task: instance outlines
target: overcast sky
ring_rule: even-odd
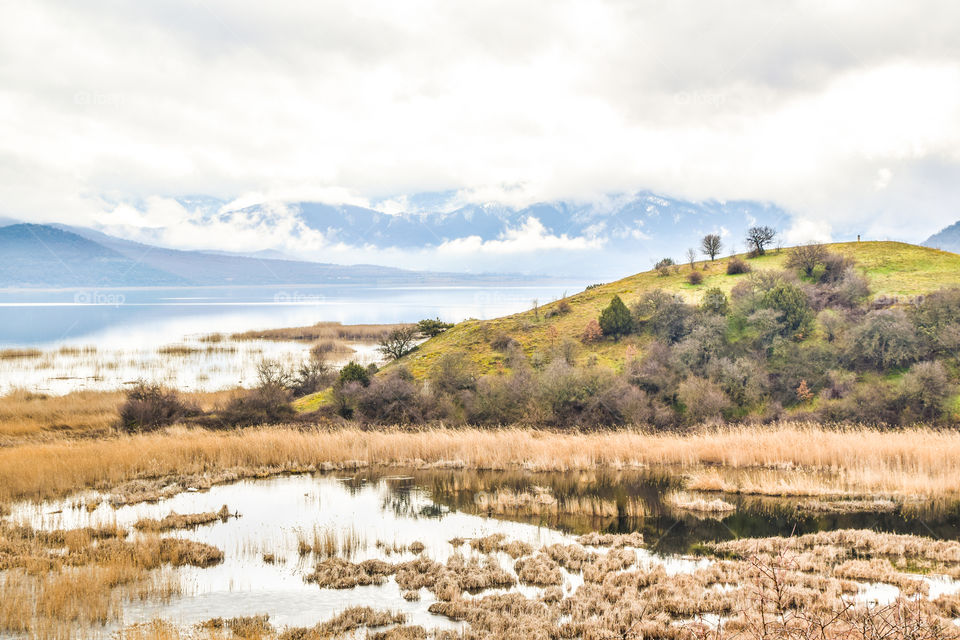
[[[4,2],[0,31],[0,214],[20,219],[109,224],[139,208],[138,224],[163,226],[182,214],[165,199],[194,193],[250,202],[262,200],[318,199],[356,203],[421,191],[460,189],[466,198],[521,204],[555,198],[589,199],[597,194],[645,189],[687,199],[753,199],[774,201],[822,236],[854,228],[865,235],[918,241],[960,216],[960,3],[953,1],[782,2],[501,0],[327,1],[315,2],[204,0],[50,2]]]

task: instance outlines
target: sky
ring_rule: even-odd
[[[960,217],[960,2],[815,1],[631,2],[621,0],[321,1],[166,0],[155,1],[5,2],[0,31],[0,216],[113,228],[165,228],[172,240],[197,237],[197,213],[174,199],[201,194],[239,205],[314,200],[403,209],[406,194],[450,190],[464,202],[493,202],[516,206],[556,199],[590,201],[606,194],[646,190],[688,200],[755,200],[774,203],[792,214],[796,234],[824,240],[854,229],[867,237],[920,241]],[[227,224],[208,236],[226,248],[250,245],[249,230]],[[462,252],[481,251],[467,241],[452,245]]]

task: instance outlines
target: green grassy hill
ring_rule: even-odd
[[[615,366],[622,365],[628,353],[642,349],[645,336],[630,336],[618,342],[604,340],[588,345],[579,344],[586,323],[596,318],[614,295],[619,295],[629,307],[645,291],[659,288],[676,293],[692,303],[697,303],[708,289],[716,287],[728,292],[741,279],[749,275],[726,275],[726,267],[729,257],[711,262],[696,262],[696,269],[704,271],[703,283],[695,286],[688,283],[689,265],[680,265],[672,275],[662,276],[655,271],[647,271],[596,287],[566,298],[570,312],[553,315],[560,302],[543,305],[536,313],[532,310],[485,321],[467,320],[425,343],[400,361],[417,377],[423,376],[443,353],[455,350],[466,351],[484,372],[501,367],[505,356],[492,345],[503,335],[517,340],[528,356],[551,347],[568,337],[579,342],[578,360],[595,357],[599,363]],[[911,298],[943,287],[960,286],[960,255],[920,246],[896,242],[854,242],[827,245],[829,250],[846,255],[855,260],[857,269],[868,278],[872,297]],[[748,261],[753,270],[782,269],[790,250],[782,249]]]

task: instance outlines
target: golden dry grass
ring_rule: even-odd
[[[692,477],[691,488],[733,490],[764,487],[766,492],[786,495],[875,494],[930,497],[955,495],[960,489],[960,433],[919,428],[884,432],[865,429],[832,430],[807,424],[782,423],[764,429],[733,427],[686,434],[655,434],[630,430],[578,434],[519,429],[486,430],[433,428],[416,431],[268,427],[226,432],[173,428],[161,432],[94,440],[66,440],[23,444],[0,449],[0,501],[61,497],[84,488],[110,489],[133,480],[222,475],[223,480],[295,470],[354,468],[365,464],[568,471],[607,467],[619,468],[646,465],[677,465]]]
[[[0,397],[0,446],[13,444],[23,439],[47,439],[68,436],[102,436],[111,434],[114,426],[119,420],[118,408],[124,400],[124,393],[120,391],[77,391],[60,396],[31,392],[24,389],[16,389]],[[237,393],[233,390],[225,391],[186,393],[181,394],[186,401],[198,404],[203,410],[211,410]]]
[[[269,427],[227,432],[174,428],[156,433],[99,440],[74,440],[24,444],[0,449],[0,501],[58,497],[89,487],[111,488],[133,479],[172,477],[232,470],[230,478],[290,470],[324,468],[349,468],[366,465],[449,466],[485,469],[581,470],[604,466],[618,468],[643,465],[680,465],[701,478],[694,489],[735,489],[761,481],[781,493],[806,495],[840,493],[934,496],[957,494],[960,474],[960,433],[921,428],[893,431],[858,429],[833,430],[808,424],[782,423],[764,429],[737,427],[707,430],[689,434],[655,434],[633,429],[581,434],[518,429],[487,430],[434,428],[415,431]],[[712,473],[719,473],[716,487],[705,486]]]

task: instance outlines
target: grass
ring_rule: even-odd
[[[0,444],[14,444],[24,439],[48,439],[69,436],[97,437],[110,436],[119,420],[118,408],[124,400],[124,393],[120,391],[77,391],[60,396],[32,392],[22,389],[16,389],[0,397]],[[209,410],[229,399],[236,391],[182,393],[184,399],[198,404],[203,410]]]
[[[684,265],[664,277],[651,270],[595,287],[540,308],[486,321],[468,320],[424,343],[414,352],[401,360],[418,377],[426,375],[442,355],[454,351],[465,351],[482,372],[493,371],[504,365],[504,355],[491,345],[500,336],[507,335],[517,340],[528,356],[538,351],[548,351],[566,340],[579,342],[587,322],[596,318],[614,295],[619,295],[628,306],[645,291],[660,288],[674,292],[689,302],[697,303],[708,289],[716,287],[728,293],[739,280],[750,276],[725,274],[729,257],[712,262],[698,261],[694,266],[705,275],[702,284],[694,286],[685,281],[691,267]],[[873,297],[891,297],[904,303],[910,298],[941,288],[960,285],[960,255],[910,244],[894,242],[855,242],[829,245],[830,250],[853,257],[859,270],[869,279]],[[604,340],[578,348],[580,358],[595,357],[600,364],[617,367],[624,363],[628,353],[642,350],[647,340],[640,336],[630,336],[618,342]],[[790,251],[770,251],[764,256],[748,260],[753,270],[782,269]],[[561,305],[570,310],[559,314]]]
[[[763,482],[784,495],[824,495],[951,496],[960,491],[960,433],[919,428],[882,432],[865,428],[829,429],[812,424],[781,423],[763,429],[736,427],[703,430],[687,434],[655,433],[629,429],[591,433],[554,432],[525,429],[488,430],[431,428],[416,431],[266,427],[227,432],[174,428],[155,433],[90,440],[68,440],[25,444],[0,448],[0,502],[61,497],[88,488],[111,489],[132,481],[156,489],[178,478],[191,476],[216,477],[219,472],[224,481],[292,470],[354,468],[367,465],[450,466],[480,469],[523,469],[557,471],[650,465],[678,465],[696,480],[690,488],[728,490]],[[731,485],[710,486],[702,478]],[[727,475],[710,476],[717,469]]]

